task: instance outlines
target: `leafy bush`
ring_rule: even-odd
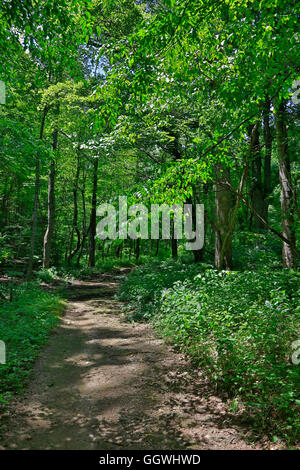
[[[267,265],[269,269],[275,268],[276,269],[280,268],[282,264],[281,255],[281,244],[279,239],[271,233],[262,230],[262,232],[258,233],[246,231],[236,231],[234,235],[233,246],[233,254],[234,266],[239,270],[243,270],[246,265],[248,270],[264,269]]]
[[[41,281],[46,283],[49,282],[53,281],[57,276],[57,270],[54,268],[53,267],[46,269],[42,269],[36,273],[36,278]]]
[[[291,343],[300,338],[299,273],[289,270],[275,271],[261,270],[257,272],[248,271],[240,272],[221,272],[198,265],[185,266],[175,262],[150,265],[134,270],[121,287],[120,298],[127,301],[128,319],[151,319],[161,334],[171,339],[176,346],[188,354],[196,365],[201,365],[220,391],[231,398],[241,397],[250,415],[255,418],[254,423],[262,430],[283,435],[294,442],[299,434],[299,366],[290,363]]]
[[[198,273],[200,269],[199,265],[195,264],[185,263],[181,261],[169,260],[171,261],[153,262],[134,270],[125,280],[121,287],[119,296],[121,300],[130,301],[127,306],[128,314],[128,319],[133,320],[147,320],[156,314],[160,304],[160,299],[162,291],[167,288],[172,286],[177,281],[183,281],[187,279],[192,279]],[[210,267],[210,266],[201,264],[202,268],[205,266]]]
[[[6,343],[6,364],[0,364],[0,401],[5,401],[5,399],[13,393],[18,392],[26,383],[34,361],[37,357],[42,346],[46,341],[53,327],[57,324],[64,305],[61,299],[57,296],[41,290],[38,286],[33,283],[26,283],[19,286],[13,286],[13,298],[12,302],[3,302],[0,305],[0,339]]]

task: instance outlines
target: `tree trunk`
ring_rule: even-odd
[[[55,159],[55,151],[57,150],[58,134],[58,130],[54,129],[52,137],[52,151],[48,182],[48,224],[46,232],[44,238],[43,263],[43,268],[49,268],[51,260],[51,248],[54,229],[55,217],[55,174],[56,170]]]
[[[171,242],[172,254],[172,258],[175,259],[178,257],[178,245],[177,240],[173,237],[172,236]]]
[[[259,148],[259,123],[256,123],[252,128],[250,137],[251,141],[251,151],[250,160],[252,163],[252,190],[251,192],[252,206],[257,213],[262,216],[264,215],[264,210],[265,208],[263,196],[262,177],[262,157]],[[259,218],[254,217],[254,228],[259,229],[264,228]]]
[[[140,243],[141,239],[139,238],[138,237],[135,241],[135,256],[136,260],[138,260],[140,256]]]
[[[159,239],[157,239],[156,242],[156,246],[155,255],[153,256],[157,257],[159,253]]]
[[[78,203],[77,199],[78,191],[78,186],[80,171],[80,150],[79,145],[77,152],[77,165],[75,178],[73,190],[73,204],[74,208],[73,215],[73,220],[70,240],[70,244],[68,260],[68,264],[70,264],[73,258],[79,250],[81,245],[81,239],[80,232],[78,226]],[[74,230],[76,233],[77,239],[77,243],[75,248],[73,251]]]
[[[175,259],[177,258],[178,254],[178,242],[176,238],[175,240],[174,225],[174,218],[172,218],[171,221],[171,244],[172,258]]]
[[[269,198],[272,191],[271,188],[271,167],[272,145],[272,137],[270,125],[270,100],[271,99],[267,98],[265,103],[263,115],[264,139],[265,147],[264,170],[264,180],[263,189],[264,195],[263,193],[264,201],[264,213],[263,218],[268,221]]]
[[[92,206],[90,220],[90,239],[89,260],[88,264],[90,268],[95,266],[95,251],[96,243],[95,239],[96,235],[96,215],[97,195],[98,173],[98,158],[95,158],[94,163],[93,181],[92,202]]]
[[[115,257],[117,258],[121,258],[122,256],[122,243],[120,243],[120,244],[116,246],[115,253]]]
[[[193,188],[194,196],[190,196],[187,200],[187,204],[191,204],[192,206],[192,228],[195,232],[196,228],[196,207],[197,201],[195,195],[195,188]],[[192,250],[194,258],[195,263],[203,261],[204,252],[204,248],[200,248],[202,249]]]
[[[39,191],[40,181],[40,165],[39,154],[38,150],[36,154],[35,175],[35,185],[34,204],[32,220],[32,228],[30,246],[30,251],[27,269],[26,276],[26,280],[30,281],[32,277],[34,256],[36,239],[37,230],[38,208]],[[43,112],[40,128],[40,132],[39,137],[41,141],[43,138],[44,128],[46,116],[49,109],[45,105]]]
[[[81,193],[82,199],[82,208],[83,212],[82,227],[82,240],[80,249],[76,262],[76,267],[80,267],[80,262],[84,247],[85,243],[87,237],[89,232],[89,228],[87,229],[86,205],[85,200],[85,195],[86,177],[86,173],[84,167],[83,168],[83,177]]]
[[[225,206],[225,211],[216,223],[216,239],[215,260],[215,264],[218,269],[231,269],[232,263],[232,237],[235,229],[240,201],[243,200],[243,189],[248,176],[249,160],[253,154],[253,148],[256,143],[256,133],[255,126],[252,130],[250,140],[249,151],[246,157],[245,163],[239,183],[235,204],[231,215],[229,194],[224,194],[223,199],[219,205],[219,209]],[[229,173],[227,170],[217,184],[230,193],[233,190],[229,180]],[[261,221],[261,215],[254,210],[254,215]],[[216,186],[216,196],[217,198],[218,191]],[[227,221],[224,225],[224,218]]]
[[[290,241],[290,244],[283,242],[282,255],[283,265],[284,267],[293,268],[296,262],[295,245],[294,217],[293,198],[293,193],[291,181],[291,175],[287,131],[285,119],[286,110],[285,109],[285,104],[283,100],[279,102],[276,99],[275,103],[275,114],[276,136],[279,168],[280,190],[282,225],[282,234],[286,239]]]
[[[223,269],[230,270],[232,267],[232,247],[231,238],[227,245],[222,254],[222,248],[226,235],[230,228],[230,216],[232,200],[232,196],[230,191],[226,184],[226,180],[229,180],[229,171],[226,169],[222,169],[216,179],[215,192],[216,219],[215,242],[215,267],[218,269]]]

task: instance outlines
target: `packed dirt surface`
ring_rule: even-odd
[[[69,302],[61,323],[42,352],[26,394],[12,405],[2,420],[2,438],[1,447],[5,449],[96,449],[101,450],[124,449],[261,449],[259,444],[249,445],[247,423],[241,424],[241,417],[228,412],[221,399],[213,395],[204,377],[190,367],[183,357],[158,338],[150,325],[125,323],[121,313],[121,304],[114,298],[122,272],[113,274],[106,274],[91,282],[74,281],[69,288]]]

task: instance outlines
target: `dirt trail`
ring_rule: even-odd
[[[74,282],[70,288],[70,300],[62,322],[44,349],[36,366],[33,377],[25,396],[12,405],[11,411],[4,424],[7,429],[4,440],[0,445],[8,449],[100,449],[104,450],[121,449],[249,449],[253,447],[246,443],[247,428],[243,428],[239,422],[234,423],[235,416],[228,414],[222,401],[211,393],[205,379],[191,370],[182,356],[176,353],[154,334],[151,326],[143,324],[134,325],[124,322],[120,313],[120,303],[113,298],[118,286],[118,276],[105,274],[95,282]]]

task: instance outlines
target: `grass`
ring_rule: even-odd
[[[256,434],[267,433],[274,439],[281,438],[290,443],[298,442],[300,432],[299,409],[300,402],[299,387],[300,365],[291,364],[291,346],[294,341],[300,339],[299,273],[290,270],[260,269],[256,271],[247,271],[219,272],[207,265],[186,265],[181,262],[167,261],[145,265],[133,271],[121,286],[119,297],[127,302],[127,319],[134,321],[152,321],[161,335],[167,338],[179,349],[187,354],[195,365],[204,369],[217,390],[228,398],[229,403],[243,403]]]
[[[1,287],[2,296],[0,306],[0,339],[5,342],[6,348],[6,364],[0,364],[0,402],[5,403],[13,394],[17,393],[26,385],[29,375],[42,347],[47,340],[52,330],[57,324],[64,307],[64,303],[58,295],[54,295],[44,291],[35,283],[22,283],[24,284],[5,287]],[[9,298],[12,295],[12,301],[4,300],[5,297]]]

